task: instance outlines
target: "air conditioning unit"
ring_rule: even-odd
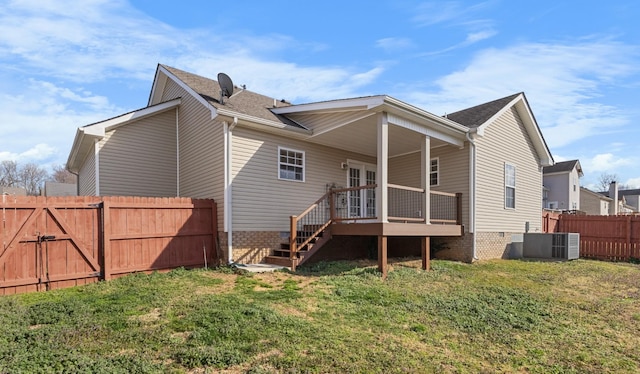
[[[579,233],[525,233],[524,238],[522,254],[524,258],[538,258],[559,259],[570,260],[579,258],[579,243],[580,245]]]

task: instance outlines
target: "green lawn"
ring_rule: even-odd
[[[0,298],[0,373],[32,372],[143,373],[147,372],[308,373],[403,373],[424,372],[613,373],[640,371],[640,265],[579,260],[570,262],[491,261],[469,264],[433,260],[431,273],[419,270],[420,260],[409,259],[391,263],[392,269],[387,280],[382,281],[373,262],[345,262],[325,263],[301,268],[298,273],[236,274],[230,269],[206,270],[177,270],[166,274],[134,275],[107,282],[63,290]]]

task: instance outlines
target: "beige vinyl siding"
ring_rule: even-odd
[[[467,232],[469,228],[469,212],[470,200],[469,185],[470,181],[469,158],[470,146],[466,141],[463,150],[456,146],[450,146],[438,147],[431,150],[431,158],[439,158],[439,186],[431,186],[431,190],[452,193],[462,193],[462,222]]]
[[[289,231],[289,216],[301,213],[325,193],[328,185],[334,183],[339,186],[347,186],[347,170],[341,169],[341,164],[349,159],[375,164],[375,158],[296,140],[286,138],[238,126],[233,131],[232,193],[233,199],[233,231]],[[305,152],[305,182],[278,180],[278,146]]]
[[[390,158],[388,166],[389,170],[388,175],[388,179],[389,183],[394,184],[417,188],[422,188],[421,179],[421,171],[420,152],[415,152],[406,155]]]
[[[78,173],[78,192],[80,196],[96,196],[96,186],[95,163],[95,154],[92,148],[81,167]]]
[[[509,232],[513,233],[524,232],[526,222],[530,222],[530,231],[541,231],[542,174],[536,152],[520,118],[515,109],[511,108],[486,128],[484,136],[479,138],[476,142],[477,146],[477,203],[476,216],[477,232]],[[514,165],[516,169],[515,209],[505,208],[505,191],[504,168],[505,162]]]
[[[172,80],[168,79],[161,100],[168,101],[180,97],[181,101],[178,118],[179,123],[178,130],[179,144],[180,196],[186,197],[214,199],[218,205],[218,228],[222,232],[224,221],[224,133],[222,122],[211,119],[211,111]]]
[[[176,181],[177,177],[175,115],[174,109],[121,126],[107,133],[102,141],[99,153],[100,171],[100,195],[172,197],[176,196]]]

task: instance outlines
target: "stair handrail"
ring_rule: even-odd
[[[295,264],[297,257],[298,248],[302,248],[315,238],[332,223],[334,207],[333,198],[333,190],[329,190],[320,198],[301,213],[298,215],[294,215],[290,216],[290,238],[289,242],[290,258],[292,262],[292,270],[294,270]],[[321,223],[317,230],[316,230],[299,244],[297,243],[298,235],[298,222],[313,211],[315,209],[324,204],[327,198],[329,198],[329,204],[330,214],[329,219],[325,222]]]

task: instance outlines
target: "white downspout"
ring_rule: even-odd
[[[224,141],[225,145],[224,162],[224,229],[227,233],[227,241],[228,263],[233,264],[233,240],[232,217],[232,186],[231,182],[232,178],[232,132],[238,121],[237,117],[234,117],[232,125],[229,125],[225,120],[224,125]]]
[[[94,164],[95,178],[95,194],[96,196],[100,196],[100,192],[99,163],[99,152],[100,148],[99,145],[99,141],[97,138],[94,142],[94,158],[95,166]]]
[[[467,132],[466,137],[470,144],[470,155],[469,159],[470,175],[469,189],[470,193],[469,202],[470,206],[469,211],[469,226],[470,224],[469,232],[473,234],[472,241],[472,246],[473,254],[472,261],[478,260],[477,254],[476,235],[476,145],[469,132]]]

